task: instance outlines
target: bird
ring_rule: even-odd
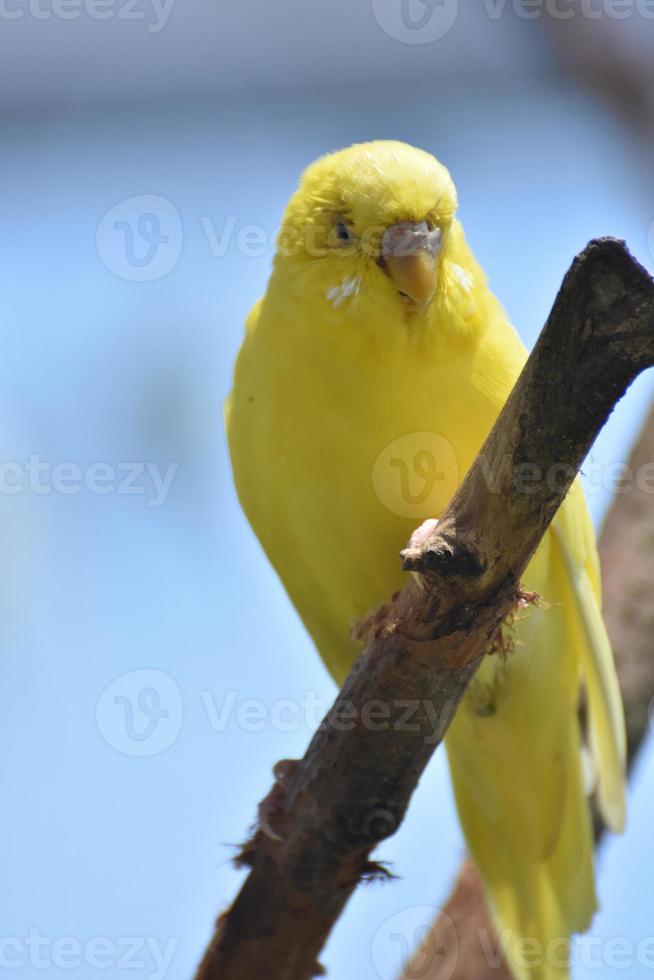
[[[249,315],[225,409],[226,432],[237,494],[242,508],[336,684],[341,685],[360,652],[355,624],[390,598],[406,581],[397,556],[420,522],[437,520],[482,446],[523,367],[528,354],[467,243],[458,214],[457,190],[447,168],[428,152],[398,141],[380,139],[329,153],[307,167],[283,215],[267,290]],[[575,482],[524,573],[524,586],[540,598],[505,627],[506,651],[484,657],[446,735],[445,744],[459,820],[470,852],[481,874],[507,962],[516,980],[561,980],[569,975],[571,936],[588,928],[597,908],[590,792],[594,792],[604,823],[618,833],[625,823],[625,735],[623,710],[612,653],[601,615],[600,571],[593,528],[581,486]]]

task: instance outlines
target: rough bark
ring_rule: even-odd
[[[482,656],[491,650],[502,622],[521,600],[520,577],[612,407],[639,372],[654,363],[654,283],[618,240],[604,239],[590,243],[566,275],[545,328],[485,445],[433,532],[403,553],[404,567],[416,573],[382,611],[367,622],[365,648],[296,771],[270,793],[275,836],[258,831],[241,859],[252,869],[232,907],[218,920],[217,929],[197,974],[198,980],[233,980],[265,976],[270,980],[305,980],[315,974],[318,954],[356,885],[370,872],[370,851],[398,828],[421,774],[443,736]],[[537,466],[540,477],[521,493],[519,475]],[[409,704],[414,708],[410,726],[401,723]]]

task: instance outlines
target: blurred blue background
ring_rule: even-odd
[[[633,9],[631,17],[527,18],[517,4],[414,6],[408,22],[394,0],[360,4],[249,0],[219,7],[204,0],[139,0],[139,4],[6,0],[0,11],[0,260],[3,355],[0,359],[3,677],[0,714],[4,794],[0,815],[4,885],[0,899],[0,975],[189,978],[209,935],[215,914],[233,898],[242,877],[229,860],[251,824],[276,760],[300,755],[335,690],[234,500],[220,412],[247,311],[266,287],[276,226],[302,169],[316,156],[351,142],[380,137],[404,139],[434,152],[454,173],[469,240],[527,344],[533,344],[572,256],[595,234],[624,236],[642,263],[654,266],[652,134],[654,22]],[[463,851],[442,753],[436,754],[399,833],[380,849],[401,880],[357,892],[322,958],[331,976],[346,980],[396,977],[405,947],[446,896]],[[646,748],[632,784],[629,831],[603,848],[599,880],[603,911],[575,953],[575,977],[651,976],[654,967],[649,816],[654,798],[654,757]],[[624,460],[653,395],[648,375],[623,399],[594,447],[590,502],[597,523],[610,502],[611,466]]]

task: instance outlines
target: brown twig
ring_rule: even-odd
[[[269,980],[306,980],[317,972],[317,956],[356,885],[370,870],[369,852],[398,828],[421,774],[447,728],[470,679],[508,613],[520,602],[519,578],[563,498],[591,444],[615,404],[638,373],[654,363],[654,283],[618,240],[605,239],[592,242],[574,262],[565,278],[541,337],[481,452],[432,534],[420,546],[404,551],[404,567],[416,573],[390,603],[383,617],[371,624],[365,648],[278,803],[277,838],[258,831],[243,857],[251,870],[231,909],[219,919],[217,930],[197,974],[198,980],[243,980],[264,975]],[[514,476],[537,463],[542,479],[530,482],[529,493],[520,493]],[[407,705],[413,713],[407,725]]]

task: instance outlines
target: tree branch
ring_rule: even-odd
[[[271,980],[306,980],[317,972],[317,956],[356,885],[370,871],[369,852],[398,828],[424,767],[439,744],[483,655],[491,649],[502,622],[521,600],[519,578],[571,484],[591,444],[615,404],[638,373],[654,363],[654,283],[618,240],[604,239],[590,243],[568,271],[545,328],[484,447],[433,532],[403,553],[404,567],[416,573],[384,609],[365,623],[365,648],[294,774],[270,795],[276,802],[275,839],[259,830],[241,858],[252,869],[231,909],[219,919],[214,937],[197,974],[198,980],[239,980],[264,975]],[[516,474],[522,474],[529,467],[529,493],[520,492]],[[409,702],[414,708],[411,726],[399,724]]]

